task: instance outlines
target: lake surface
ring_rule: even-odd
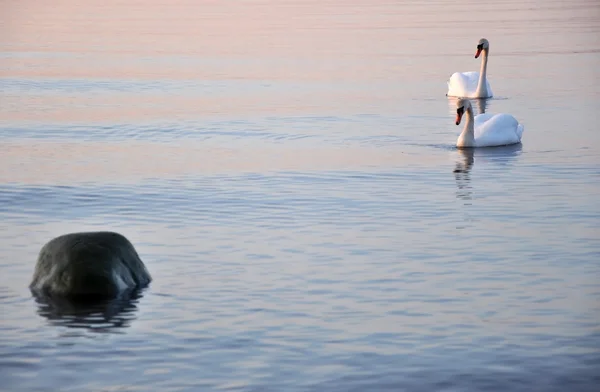
[[[212,390],[275,391],[593,391],[600,381],[600,100],[600,7],[597,1],[357,1],[129,1],[43,2],[8,0],[0,5],[0,391],[189,391]],[[140,296],[89,310],[34,299],[28,288],[39,249],[50,239],[70,231],[115,230],[129,237],[155,279]],[[489,79],[496,97],[484,103],[473,101],[476,111],[512,113],[525,127],[522,145],[465,152],[453,148],[462,127],[454,125],[454,101],[446,97],[446,81],[454,71],[479,71],[474,47],[482,36],[490,39]]]

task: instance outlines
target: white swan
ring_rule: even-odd
[[[448,91],[447,96],[463,97],[470,98],[486,98],[493,97],[493,93],[490,85],[487,79],[487,66],[489,50],[489,43],[487,39],[481,38],[477,46],[477,51],[474,58],[478,58],[483,51],[480,72],[454,72],[448,81]]]
[[[456,125],[459,125],[464,114],[466,111],[466,119],[463,131],[457,139],[456,146],[460,148],[477,147],[488,147],[509,145],[520,143],[524,128],[512,115],[506,114],[494,114],[486,113],[473,116],[473,110],[469,99],[458,99],[456,107]]]

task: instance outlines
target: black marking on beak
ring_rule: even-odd
[[[458,125],[459,125],[461,120],[464,113],[464,105],[463,107],[457,108],[457,114],[455,124]]]
[[[483,44],[479,44],[478,46],[477,44],[477,51],[474,57],[477,58],[478,58],[481,53],[483,50]]]

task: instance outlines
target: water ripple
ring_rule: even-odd
[[[0,139],[0,389],[14,391],[187,391],[210,390],[263,391],[596,391],[600,382],[600,208],[598,129],[598,34],[597,1],[496,2],[467,0],[460,8],[451,2],[269,2],[253,0],[241,2],[80,2],[75,13],[71,2],[36,3],[10,2],[7,39],[0,40]],[[94,305],[34,297],[27,288],[42,244],[63,233],[89,230],[116,230],[130,238],[155,279],[144,292]],[[511,113],[526,125],[522,146],[457,151],[453,101],[444,96],[450,73],[478,69],[472,53],[482,25],[492,46],[488,71],[497,97],[474,103],[477,111]],[[465,16],[465,9],[470,11],[472,29],[447,29]]]

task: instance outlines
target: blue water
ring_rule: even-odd
[[[358,1],[207,4],[185,1],[178,5],[155,0],[140,5],[93,1],[76,9],[67,4],[27,8],[16,3],[4,19],[0,41],[0,309],[0,391],[209,391],[595,391],[600,383],[600,139],[598,131],[600,48],[600,10],[594,1],[548,2],[529,0],[516,3],[466,2],[464,9],[451,2],[390,4]],[[130,238],[155,280],[137,297],[89,307],[34,298],[28,288],[39,249],[51,238],[72,231],[115,230]],[[484,35],[491,43],[489,75],[496,98],[473,105],[477,111],[512,113],[525,127],[522,145],[465,152],[453,148],[461,128],[454,125],[454,102],[445,97],[447,78],[455,71],[479,70],[479,61],[473,58],[476,42]],[[451,25],[472,18],[472,28]]]

